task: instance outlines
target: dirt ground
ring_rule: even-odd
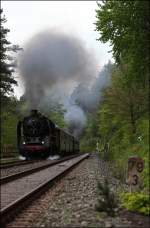
[[[145,216],[138,213],[132,212],[130,212],[126,210],[122,210],[120,213],[120,217],[126,218],[127,220],[131,221],[131,224],[129,228],[149,228],[150,226],[150,218],[149,216]]]

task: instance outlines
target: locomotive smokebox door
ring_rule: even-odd
[[[32,109],[30,113],[32,114],[30,115],[37,115],[38,113],[39,112],[35,109]]]
[[[142,184],[142,182],[140,174],[143,171],[144,167],[144,160],[141,158],[137,156],[133,156],[128,159],[127,176],[127,184],[129,185],[130,189],[130,191],[137,190],[138,190],[138,189]]]

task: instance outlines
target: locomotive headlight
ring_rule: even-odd
[[[43,144],[44,144],[44,141],[40,142]]]
[[[25,145],[26,144],[24,140],[23,145]]]

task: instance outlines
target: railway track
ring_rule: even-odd
[[[44,161],[37,161],[36,163],[36,167],[30,168],[30,167],[25,170],[21,171],[8,175],[5,176],[0,178],[0,185],[5,184],[9,182],[20,178],[33,173],[49,167],[59,163],[63,161],[67,161],[67,160],[75,157],[79,155],[72,155],[74,156],[70,156],[56,160],[52,161],[48,160]],[[35,163],[35,160],[34,162],[26,163],[27,164]],[[24,165],[24,164],[25,163],[21,164]],[[33,167],[33,164],[32,165]]]
[[[0,169],[11,168],[9,167],[18,166],[29,164],[34,162],[33,161],[19,160],[15,161],[11,161],[3,163],[0,163]]]
[[[39,167],[38,169],[33,169],[27,172],[27,171],[19,174],[15,176],[3,179],[3,182],[1,178],[1,209],[0,213],[2,222],[3,225],[9,221],[11,219],[22,209],[26,206],[37,197],[53,185],[55,181],[56,181],[81,161],[89,156],[89,154],[84,154],[82,155],[76,155],[54,161],[50,164],[43,167]]]
[[[47,164],[47,165],[53,163],[54,159],[53,161],[48,159],[46,160],[33,160],[32,162],[26,163],[22,163],[22,165],[18,164],[20,165],[15,165],[11,167],[3,168],[0,169],[1,174],[1,182],[3,181],[2,179],[4,179],[4,177],[12,176],[13,175],[14,177],[15,173],[17,175],[19,173],[27,171],[31,169],[32,169],[36,168],[41,167]]]

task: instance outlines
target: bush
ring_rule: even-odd
[[[98,182],[98,192],[99,196],[100,196],[98,200],[98,204],[96,206],[96,210],[100,212],[106,212],[108,215],[113,216],[115,215],[115,210],[118,206],[118,203],[114,194],[110,189],[107,179],[105,179],[104,182],[104,184],[100,184],[102,183]]]
[[[126,179],[126,169],[127,165],[125,165],[125,161],[120,159],[119,159],[114,163],[112,165],[112,171],[111,169],[113,177],[117,178],[118,179],[123,183],[125,183]]]
[[[138,212],[139,212],[145,215],[149,215],[150,213],[150,207],[148,206],[150,206],[149,202],[150,203],[149,195],[144,192],[138,192],[136,193],[122,193],[121,195],[121,199],[122,205],[126,208],[131,211]]]
[[[17,133],[16,131],[18,119],[17,115],[11,112],[3,112],[2,114],[1,133],[1,145],[3,146],[5,144],[12,144],[15,149],[17,145]]]

